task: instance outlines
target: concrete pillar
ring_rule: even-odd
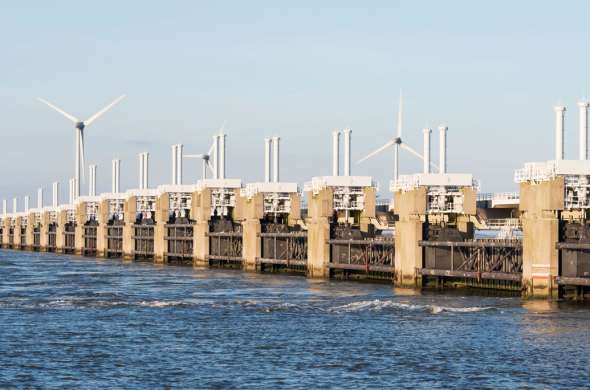
[[[65,239],[64,233],[65,231],[65,226],[67,222],[67,210],[61,210],[57,212],[56,242],[56,253],[64,253]]]
[[[75,218],[76,222],[75,231],[75,236],[74,253],[77,255],[82,255],[84,247],[84,226],[86,222],[86,202],[79,202],[77,206],[75,206]]]
[[[156,224],[154,228],[154,262],[159,263],[164,262],[164,256],[167,251],[167,244],[164,238],[167,234],[165,225],[168,223],[169,217],[169,193],[164,193],[158,197],[156,203]]]
[[[44,210],[41,214],[40,238],[40,248],[39,250],[43,252],[47,251],[48,243],[49,243],[48,236],[49,229],[50,213]]]
[[[559,254],[555,244],[559,241],[559,212],[563,210],[564,200],[564,177],[558,177],[550,181],[535,184],[531,183],[520,183],[520,200],[521,220],[523,227],[523,269],[522,282],[524,296],[542,298],[553,297],[557,298],[558,290],[556,279],[559,274]]]
[[[418,242],[423,239],[423,219],[426,214],[427,198],[425,187],[420,187],[414,190],[405,192],[399,191],[394,194],[395,213],[399,216],[399,220],[395,222],[395,236],[394,240],[395,250],[395,285],[401,287],[419,287],[422,283],[421,274],[416,271],[423,267],[423,251]]]
[[[98,224],[96,232],[96,257],[106,257],[106,247],[107,243],[106,240],[107,230],[106,228],[108,220],[109,200],[102,200],[99,205],[98,216]],[[114,162],[119,160],[113,160]]]
[[[299,193],[291,193],[290,195],[291,209],[288,218],[288,222],[287,220],[288,225],[292,227],[298,224],[301,219],[301,198]]]
[[[192,198],[192,208],[191,213],[195,221],[193,229],[193,265],[197,267],[207,267],[209,264],[208,258],[209,252],[209,237],[208,237],[211,207],[211,190],[206,188],[199,192],[194,192]]]
[[[135,260],[135,242],[134,238],[135,233],[134,229],[134,225],[136,221],[137,207],[137,200],[136,196],[130,196],[125,202],[123,207],[124,219],[123,233],[122,252],[123,250],[122,256],[124,260]]]
[[[22,221],[22,217],[18,216],[17,218],[16,216],[16,221],[14,229],[14,233],[13,244],[15,249],[20,247],[21,243],[21,237],[20,232]]]
[[[360,230],[364,232],[368,232],[372,220],[376,218],[376,188],[370,187],[365,187],[363,191],[364,191],[364,209],[361,213],[360,220]]]
[[[3,233],[4,231],[2,238],[2,247],[7,248],[9,244],[9,236],[10,222],[11,222],[10,218],[6,217],[3,220]]]
[[[25,249],[29,250],[33,250],[34,238],[34,230],[36,226],[35,217],[35,213],[29,213],[27,217],[28,219],[26,230],[26,247]]]
[[[242,254],[244,261],[244,269],[247,271],[256,271],[256,259],[261,257],[261,225],[260,221],[263,217],[263,193],[258,193],[250,199],[240,196],[236,205],[240,210],[239,214],[242,216],[242,224],[243,238],[242,236],[243,248]]]
[[[325,188],[315,195],[311,192],[307,192],[308,206],[308,247],[307,276],[311,278],[329,278],[329,273],[328,264],[330,260],[330,246],[328,242],[330,238],[330,218],[333,212],[333,190],[330,188]]]

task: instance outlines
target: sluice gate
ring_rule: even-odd
[[[167,234],[164,238],[166,242],[166,251],[164,255],[167,262],[177,262],[181,263],[192,264],[193,260],[193,223],[187,218],[179,218],[165,226]]]
[[[228,219],[213,219],[210,224],[210,230],[208,234],[209,242],[209,253],[208,257],[210,265],[241,267],[243,260],[242,251],[243,253],[243,234],[241,225],[234,222]]]
[[[522,275],[522,242],[515,240],[483,240],[479,241],[420,241],[419,245],[424,248],[424,267],[419,272],[424,276],[431,276],[465,278],[480,280],[500,280],[516,282],[520,282]]]
[[[118,220],[120,219],[110,220],[106,227],[106,242],[105,257],[110,258],[123,258],[123,230],[125,225],[124,221]]]
[[[192,214],[192,193],[191,189],[181,185],[177,185],[162,189],[161,201],[166,202],[167,197],[166,209],[168,213],[164,222],[164,242],[163,261],[168,263],[193,264],[193,243],[194,239],[193,232],[193,226],[195,221],[191,218]]]
[[[154,221],[150,219],[151,220],[141,220],[140,223],[135,223],[133,226],[133,230],[134,234],[132,238],[134,242],[133,257],[134,259],[139,261],[144,260],[153,261],[154,257]]]
[[[577,222],[563,221],[560,228],[560,242],[556,243],[556,248],[559,252],[559,276],[557,279],[558,284],[565,288],[567,286],[571,286],[580,291],[576,291],[577,294],[582,293],[584,288],[590,287],[590,227],[585,219]]]
[[[57,223],[55,222],[51,222],[48,227],[47,230],[47,240],[48,238],[47,251],[50,252],[56,252],[57,248]]]
[[[375,272],[389,274],[390,278],[394,271],[395,247],[393,237],[383,238],[372,237],[365,239],[333,239],[329,240],[331,255],[330,262],[327,266],[332,269],[336,269],[354,271],[361,271],[367,273]]]
[[[98,222],[95,220],[91,220],[86,223],[83,227],[84,231],[83,232],[83,243],[82,256],[97,256],[97,236]]]
[[[307,243],[307,232],[303,231],[292,231],[288,232],[269,232],[261,233],[260,237],[262,241],[261,250],[261,257],[256,260],[261,271],[267,270],[276,266],[282,266],[289,270],[305,272],[307,264],[307,254],[308,250]]]

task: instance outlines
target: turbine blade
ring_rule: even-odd
[[[211,156],[214,150],[215,146],[215,142],[213,142],[207,154],[209,156]]]
[[[204,154],[186,154],[188,155],[183,155],[184,158],[198,158],[202,159],[205,158],[206,155]]]
[[[58,107],[47,101],[39,97],[36,99],[38,100],[61,114],[70,120],[74,123],[80,122],[79,121],[79,119],[68,113]]]
[[[122,95],[116,99],[111,103],[96,113],[84,122],[84,126],[88,126],[97,119],[126,97],[126,95]]]
[[[424,157],[415,150],[406,144],[401,142],[400,147],[406,150],[417,157],[422,160],[424,160]]]
[[[391,140],[381,147],[377,149],[361,159],[357,161],[357,164],[359,164],[364,161],[378,154],[389,147],[395,144],[395,140]]]
[[[397,137],[401,139],[402,131],[402,118],[403,104],[403,100],[402,91],[400,88],[400,94],[398,110],[397,127]]]
[[[84,131],[80,129],[80,136],[79,141],[80,139],[80,145],[81,165],[82,182],[85,182],[85,161],[84,142]]]

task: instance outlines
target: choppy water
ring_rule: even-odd
[[[32,253],[0,251],[0,386],[110,388],[115,387],[232,388],[273,388],[452,387],[523,387],[589,386],[590,380],[590,306],[570,303],[523,302],[518,298],[487,297],[445,293],[416,294],[382,285],[343,282],[309,281],[302,277],[249,274],[236,271],[195,270],[187,267],[168,267]]]

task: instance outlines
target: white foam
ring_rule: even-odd
[[[345,305],[334,307],[329,310],[332,312],[350,312],[373,311],[380,311],[388,309],[399,309],[411,311],[428,311],[434,314],[438,314],[443,312],[460,313],[470,313],[493,309],[492,307],[452,307],[424,304],[413,304],[401,302],[377,300],[362,301],[354,302]]]

